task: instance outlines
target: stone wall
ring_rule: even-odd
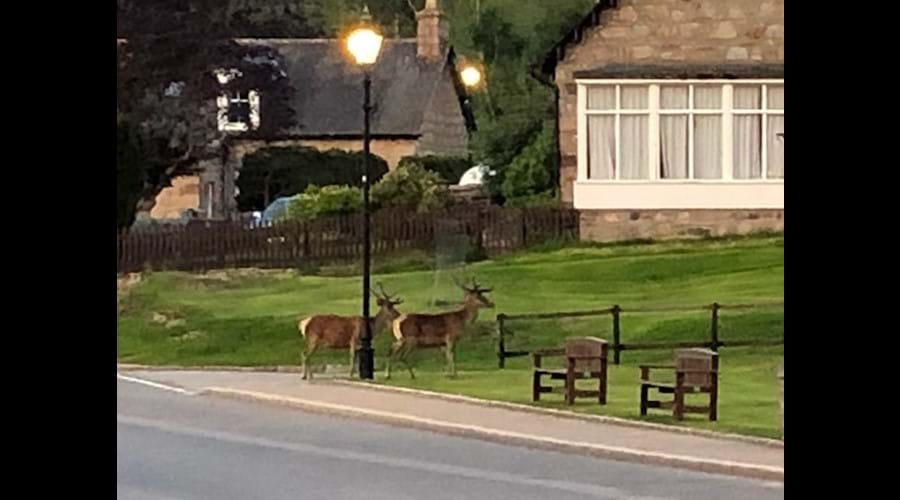
[[[580,215],[580,232],[582,240],[607,242],[646,239],[660,240],[712,236],[722,236],[730,234],[745,234],[764,231],[784,232],[784,210],[581,210]]]
[[[171,186],[165,188],[157,195],[155,204],[150,211],[150,217],[154,219],[169,219],[178,218],[184,210],[191,209],[197,210],[200,205],[199,194],[199,185],[200,181],[198,176],[184,176],[173,178]]]
[[[564,60],[557,65],[556,80],[560,93],[560,133],[561,167],[560,176],[562,200],[572,203],[572,182],[576,179],[577,149],[576,137],[577,123],[576,87],[573,76],[574,71],[593,69],[609,63],[655,64],[666,63],[704,64],[768,62],[784,62],[784,0],[619,0],[618,7],[603,11],[599,25],[585,33],[583,42],[568,47]]]

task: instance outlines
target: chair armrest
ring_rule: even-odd
[[[565,354],[565,350],[562,348],[551,348],[549,349],[539,349],[532,351],[532,355],[551,356],[557,356]]]

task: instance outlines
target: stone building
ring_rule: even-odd
[[[583,239],[616,240],[744,233],[759,230],[784,230],[784,0],[602,0],[549,52],[534,74],[558,90],[560,185],[563,201],[580,210]]]
[[[207,219],[229,217],[236,213],[235,182],[245,156],[266,146],[305,146],[323,150],[361,151],[363,146],[362,73],[343,53],[341,39],[245,39],[238,42],[275,48],[282,57],[295,93],[291,103],[295,119],[294,126],[264,140],[243,136],[259,124],[260,96],[253,91],[219,98],[219,127],[226,135],[224,161],[203,162],[199,175],[180,178],[157,197],[157,205],[151,213],[170,216],[191,208]],[[371,152],[386,160],[392,169],[406,155],[468,155],[469,133],[475,128],[465,89],[459,79],[455,52],[448,42],[449,25],[436,0],[428,0],[425,10],[418,12],[417,38],[386,38],[377,62],[371,70],[373,103]],[[229,112],[235,107],[244,107],[246,119],[235,121],[230,117],[243,115]]]

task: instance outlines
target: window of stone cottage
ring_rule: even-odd
[[[218,130],[223,131],[244,131],[258,129],[260,122],[260,102],[259,93],[254,90],[222,93],[217,99],[218,117]],[[241,76],[240,72],[236,70],[217,70],[216,76],[220,84],[224,85]]]
[[[587,179],[609,181],[677,181],[682,180],[749,181],[784,180],[784,80],[681,81],[636,81],[584,82],[583,115],[582,150],[587,156]]]

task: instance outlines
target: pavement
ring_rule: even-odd
[[[223,397],[297,408],[310,412],[358,418],[384,424],[537,449],[636,463],[784,482],[784,443],[762,440],[731,439],[707,433],[691,433],[673,430],[657,425],[623,425],[612,420],[565,417],[564,413],[519,409],[512,405],[501,406],[482,404],[469,398],[444,398],[409,390],[391,390],[366,384],[324,380],[302,381],[297,374],[285,373],[198,371],[152,371],[131,370],[119,372],[120,380],[186,395]]]
[[[156,386],[121,378],[117,383],[117,498],[128,500],[261,499],[348,500],[378,500],[488,498],[649,500],[784,499],[783,483],[732,477],[513,446],[352,419],[310,413],[287,407],[201,395],[162,384]]]

